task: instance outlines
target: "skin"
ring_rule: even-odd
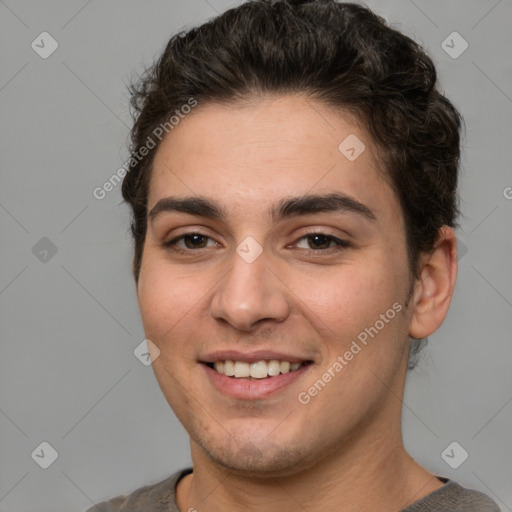
[[[400,420],[408,356],[408,335],[421,338],[432,334],[443,322],[453,293],[457,269],[456,242],[452,228],[442,227],[435,250],[422,258],[420,278],[412,282],[407,261],[403,215],[371,139],[352,117],[301,95],[268,96],[243,105],[201,104],[163,140],[156,154],[148,199],[148,212],[162,197],[204,196],[219,203],[226,210],[226,219],[216,220],[174,212],[161,213],[148,226],[137,293],[145,334],[161,352],[152,365],[163,394],[190,436],[194,471],[176,486],[179,510],[195,509],[200,512],[241,510],[256,511],[305,510],[311,512],[331,509],[397,511],[443,485],[409,456],[402,443]],[[223,349],[249,350],[274,349],[314,360],[308,371],[281,392],[262,400],[239,400],[223,395],[214,388],[198,360],[207,352]],[[336,192],[346,193],[371,208],[377,220],[372,222],[353,212],[316,213],[274,222],[268,213],[274,203],[288,196]],[[313,385],[364,330],[375,323],[396,302],[403,308],[306,406],[296,396]],[[349,161],[338,149],[339,143],[354,133],[367,147],[355,161]],[[235,250],[248,235],[256,239],[264,252],[250,265]],[[189,239],[176,242],[186,253],[180,255],[162,243],[198,231],[206,237],[197,249]],[[334,243],[311,242],[305,235],[321,233],[349,241],[351,246],[338,248]]]

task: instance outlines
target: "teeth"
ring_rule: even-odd
[[[253,378],[261,379],[262,378],[266,378],[267,376],[267,363],[264,361],[260,361],[258,362],[252,363],[250,366],[250,376]]]
[[[234,376],[238,378],[242,378],[251,376],[250,375],[250,368],[248,363],[244,362],[238,362],[238,361],[234,363]]]
[[[260,379],[276,376],[280,374],[285,374],[299,369],[304,363],[291,363],[287,361],[272,360],[268,361],[262,360],[252,363],[248,363],[240,361],[227,360],[225,361],[218,361],[214,363],[214,367],[217,372],[230,377]]]
[[[275,376],[280,374],[280,365],[279,361],[275,360],[272,360],[268,362],[267,367],[267,371],[269,376]]]
[[[235,374],[235,366],[233,361],[229,360],[228,360],[224,362],[224,367],[223,372],[221,371],[216,367],[215,368],[219,373],[223,373],[227,376],[233,377]]]
[[[284,374],[289,372],[290,370],[290,363],[287,361],[281,361],[280,364],[280,372]]]

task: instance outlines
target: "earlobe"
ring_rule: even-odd
[[[438,329],[446,317],[454,290],[457,273],[457,251],[455,234],[453,229],[447,226],[443,226],[440,231],[433,251],[424,257],[420,276],[415,284],[413,310],[409,331],[409,335],[415,338],[424,338],[430,335]]]

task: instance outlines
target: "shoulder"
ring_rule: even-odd
[[[446,484],[428,495],[402,510],[402,512],[432,512],[440,510],[449,510],[459,512],[501,512],[496,502],[486,495],[480,492],[463,487],[456,482],[448,479],[442,479]]]
[[[175,500],[175,488],[179,479],[189,473],[192,469],[186,469],[175,473],[169,477],[155,484],[143,486],[139,488],[127,495],[120,495],[108,500],[94,505],[87,509],[85,512],[144,512],[149,510],[156,512],[161,511],[172,512],[174,511],[179,512]]]

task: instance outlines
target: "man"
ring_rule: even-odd
[[[456,202],[460,117],[456,109],[436,88],[435,67],[419,46],[364,7],[331,1],[247,1],[198,28],[174,36],[155,65],[132,90],[136,119],[132,132],[132,163],[123,183],[123,196],[133,209],[134,270],[139,305],[155,374],[165,397],[190,436],[193,466],[160,482],[92,507],[88,511],[320,511],[331,510],[426,511],[451,510],[483,512],[500,510],[490,498],[426,470],[410,457],[403,446],[400,423],[406,374],[419,342],[437,330],[447,314],[457,275]]]

